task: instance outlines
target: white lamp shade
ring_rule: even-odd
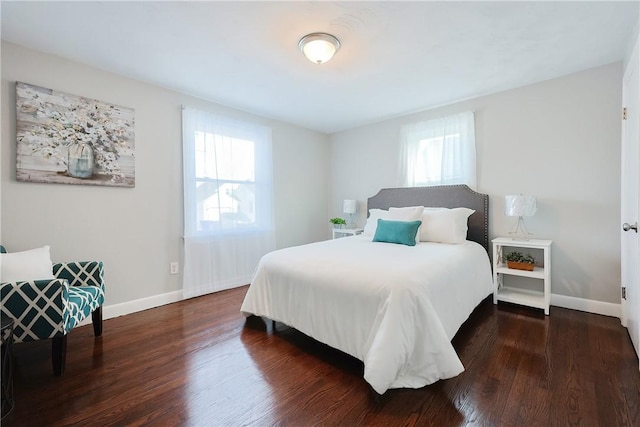
[[[537,209],[536,204],[536,199],[534,196],[524,195],[505,195],[505,215],[510,216],[532,216],[535,214]]]
[[[357,201],[355,200],[344,200],[343,205],[343,212],[348,214],[352,214],[356,213],[357,209]]]
[[[302,38],[299,43],[299,47],[307,58],[312,62],[319,64],[329,61],[334,55],[340,47],[340,43],[338,39],[330,34],[322,33],[312,33]]]

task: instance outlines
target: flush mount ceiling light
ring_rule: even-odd
[[[312,33],[303,37],[298,44],[299,48],[310,61],[319,64],[324,63],[330,60],[339,49],[341,45],[339,40],[332,35],[325,33]]]

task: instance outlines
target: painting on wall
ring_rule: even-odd
[[[132,109],[24,83],[16,82],[17,123],[16,127],[17,145],[17,159],[16,172],[18,181],[131,187],[135,187],[135,147],[134,110]]]

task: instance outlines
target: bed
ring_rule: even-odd
[[[474,191],[463,185],[431,187],[384,189],[368,200],[368,209],[417,206],[450,208],[465,207],[475,210],[468,219],[467,240],[460,244],[421,242],[411,246],[397,244],[373,242],[371,236],[359,235],[278,250],[264,256],[260,262],[240,310],[246,316],[259,316],[286,324],[317,340],[357,358],[364,362],[364,378],[378,394],[382,394],[389,388],[418,388],[459,374],[465,370],[451,343],[452,338],[477,305],[494,291],[488,253],[488,196]]]

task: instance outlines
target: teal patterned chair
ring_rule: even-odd
[[[14,343],[29,341],[52,339],[52,361],[54,375],[63,375],[65,367],[68,333],[91,313],[95,337],[102,335],[102,308],[105,292],[103,262],[90,261],[83,262],[56,263],[53,267],[54,280],[38,280],[0,283],[0,309],[3,316],[8,316],[14,320]],[[6,252],[0,245],[0,252]]]

